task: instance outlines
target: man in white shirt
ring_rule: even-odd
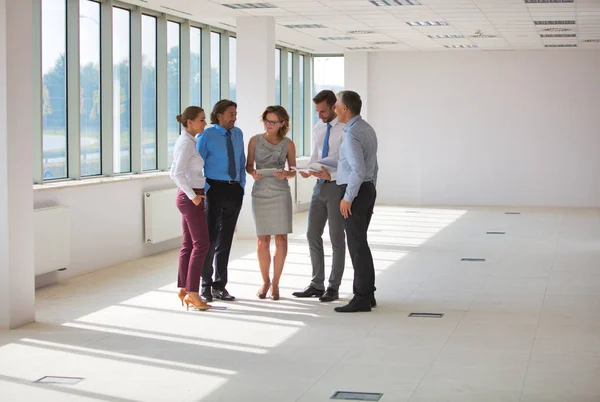
[[[314,189],[309,211],[307,238],[309,245],[313,273],[310,285],[302,291],[294,292],[292,296],[301,297],[319,297],[321,302],[329,302],[339,299],[339,289],[345,266],[345,243],[344,224],[339,205],[339,198],[340,190],[336,183],[336,173],[323,168],[321,172],[307,173],[300,172],[305,179],[312,175],[318,179]],[[337,161],[339,157],[339,151],[344,135],[344,124],[339,123],[333,107],[337,100],[335,94],[329,90],[325,90],[318,93],[313,99],[320,121],[315,126],[313,132],[313,152],[310,160],[310,164],[325,158]],[[326,291],[324,286],[325,274],[325,265],[322,235],[327,222],[329,226],[329,231],[333,252],[332,268],[329,279],[329,285]]]

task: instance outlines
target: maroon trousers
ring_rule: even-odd
[[[179,260],[178,281],[178,288],[184,288],[188,292],[197,292],[199,291],[202,268],[210,244],[205,209],[205,204],[204,199],[197,207],[181,189],[178,191],[176,204],[182,215],[183,239]],[[203,194],[203,190],[195,190],[197,194]]]

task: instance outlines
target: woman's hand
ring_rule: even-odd
[[[277,172],[273,173],[274,176],[281,180],[283,180],[287,178],[287,173],[285,170],[281,172]]]
[[[197,194],[196,197],[191,200],[195,205],[196,206],[200,205],[200,203],[204,201],[205,196],[200,194]]]
[[[252,176],[254,180],[258,180],[264,177],[263,176],[262,174],[258,174],[255,169],[252,173]]]

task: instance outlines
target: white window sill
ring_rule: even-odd
[[[84,178],[79,180],[70,180],[52,181],[41,184],[33,184],[33,191],[35,192],[47,190],[53,190],[89,186],[98,185],[108,183],[113,183],[124,182],[134,180],[147,180],[151,179],[169,177],[170,173],[168,171],[164,172],[155,172],[139,174],[129,174],[107,177],[103,176],[97,177]]]

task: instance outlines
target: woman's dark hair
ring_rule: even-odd
[[[265,110],[262,115],[262,120],[263,122],[267,120],[267,114],[271,113],[276,114],[282,125],[279,129],[277,134],[279,138],[284,138],[289,131],[290,127],[290,118],[288,113],[284,107],[277,105],[273,106],[268,106]]]
[[[228,108],[232,106],[236,108],[237,108],[237,104],[236,103],[232,101],[227,99],[224,99],[219,101],[214,105],[213,110],[210,117],[212,125],[213,124],[217,124],[219,123],[218,118],[218,114],[223,114]]]
[[[198,116],[201,113],[205,111],[200,107],[196,106],[190,106],[185,109],[183,113],[176,116],[176,120],[181,124],[183,128],[187,128],[187,124],[189,120],[195,120]]]

